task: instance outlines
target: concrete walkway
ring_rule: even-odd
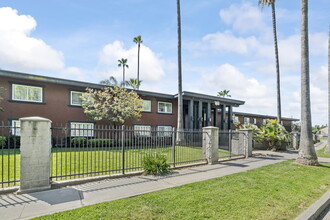
[[[161,177],[149,176],[141,176],[125,177],[117,179],[111,179],[74,186],[58,189],[20,195],[9,194],[0,197],[0,219],[28,219],[34,217],[53,213],[77,208],[102,202],[115,200],[134,196],[190,183],[206,180],[257,168],[297,157],[297,152],[285,153],[257,151],[254,157],[250,158],[224,162],[214,165],[208,165],[175,170],[169,175]]]

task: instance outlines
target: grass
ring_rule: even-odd
[[[283,162],[248,171],[206,181],[195,183],[129,198],[94,205],[41,217],[36,219],[152,219],[261,219],[265,220],[270,219],[293,219],[309,206],[330,188],[330,164],[317,167],[313,167],[298,165],[291,161]]]
[[[122,165],[122,153],[121,149],[111,148],[53,148],[52,153],[51,176],[60,176],[78,174],[74,177],[59,177],[52,180],[62,180],[72,178],[80,178],[90,176],[94,176],[110,174],[121,173]],[[11,180],[19,180],[20,176],[20,154],[19,150],[0,150],[0,182]],[[147,149],[145,148],[129,149],[125,150],[125,168],[132,168],[128,171],[141,170],[141,161],[144,156],[149,153],[159,152],[165,155],[169,163],[173,163],[173,152],[172,147],[168,146],[160,148]],[[176,146],[176,164],[185,164],[203,161],[202,156],[202,147],[194,147]],[[229,155],[228,151],[220,149],[218,154],[224,157],[228,157]],[[106,172],[98,172],[100,171],[108,171]],[[94,174],[87,174],[85,173],[93,173]]]
[[[330,154],[328,154],[324,153],[326,146],[316,152],[318,157],[329,158],[330,158]]]

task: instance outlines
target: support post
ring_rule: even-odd
[[[228,106],[228,130],[231,130],[232,128],[232,106]]]
[[[207,123],[206,124],[207,126],[211,126],[211,104],[209,101],[207,104],[207,108],[206,113],[207,111],[207,118],[206,116]]]
[[[50,189],[50,175],[51,153],[51,122],[49,119],[38,117],[27,117],[25,118],[20,118],[21,128],[21,146],[20,150],[21,154],[20,167],[20,188],[19,193],[26,193],[45,190]]]
[[[225,126],[226,114],[226,110],[225,105],[221,105],[221,115],[220,128],[221,132],[223,130],[225,130]]]
[[[202,111],[202,101],[199,101],[198,104],[198,129],[202,129],[203,125],[202,127],[203,120]]]
[[[207,160],[208,164],[214,164],[218,162],[219,157],[218,150],[219,132],[219,128],[211,126],[207,127],[204,127],[203,130],[203,145],[202,143],[203,149],[203,158]]]
[[[241,129],[240,131],[242,132],[239,137],[239,143],[242,144],[243,144],[245,152],[245,157],[247,158],[252,156],[252,138],[253,138],[252,134],[252,130],[246,129]]]
[[[194,100],[190,99],[192,100],[189,100],[188,116],[189,122],[189,129],[194,129],[194,117],[195,119],[194,114]]]

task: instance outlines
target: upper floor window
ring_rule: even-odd
[[[151,100],[143,100],[143,106],[141,107],[143,107],[142,111],[145,112],[151,112]]]
[[[134,135],[139,136],[151,136],[151,126],[147,125],[134,125]]]
[[[19,101],[33,102],[42,103],[43,101],[43,89],[42,87],[32,86],[17,84],[12,84],[12,100]]]
[[[172,113],[172,103],[168,102],[158,102],[158,113],[170,113],[168,114]]]
[[[70,104],[76,106],[82,106],[83,101],[81,97],[82,97],[83,92],[73,91],[71,91],[70,94]]]
[[[93,137],[94,135],[94,123],[82,122],[71,122],[70,124],[71,136],[74,137]]]

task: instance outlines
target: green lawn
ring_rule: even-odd
[[[318,157],[329,158],[330,158],[330,154],[329,154],[324,153],[324,151],[326,147],[325,145],[325,147],[321,149],[316,152]]]
[[[256,169],[211,180],[191,184],[146,194],[140,196],[109,202],[102,203],[38,218],[36,219],[260,219],[264,220],[269,219],[293,219],[297,216],[328,190],[330,189],[330,164],[317,167],[312,167],[297,165],[292,160]]]

